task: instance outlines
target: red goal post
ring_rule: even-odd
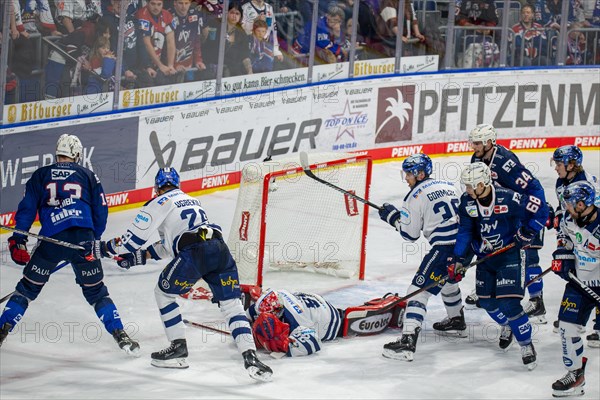
[[[365,249],[368,220],[368,206],[313,180],[304,174],[298,158],[296,157],[246,165],[242,171],[237,203],[228,241],[228,245],[238,266],[240,283],[262,285],[266,273],[273,271],[307,271],[349,278],[364,279],[366,254]],[[344,153],[310,153],[310,169],[317,175],[363,198],[368,200],[372,167],[372,161],[369,156]]]

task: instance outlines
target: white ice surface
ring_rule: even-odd
[[[551,383],[564,375],[559,336],[552,332],[551,324],[557,313],[565,281],[550,273],[544,281],[548,324],[535,327],[534,340],[538,355],[538,367],[529,373],[523,366],[517,345],[505,354],[497,349],[498,329],[481,309],[465,311],[470,334],[468,339],[446,339],[434,334],[430,325],[446,316],[440,297],[431,298],[414,361],[410,363],[386,359],[381,356],[382,345],[397,338],[398,331],[390,330],[375,336],[339,340],[325,345],[322,352],[311,357],[272,359],[263,352],[259,356],[274,369],[274,381],[268,384],[257,383],[248,377],[231,338],[194,328],[187,329],[190,368],[186,370],[159,369],[150,365],[150,353],[166,346],[167,342],[155,303],[153,291],[158,274],[164,264],[154,262],[125,272],[108,260],[105,264],[105,281],[130,334],[141,343],[142,355],[139,359],[127,358],[116,346],[111,336],[102,330],[93,311],[84,299],[69,267],[54,274],[37,300],[31,304],[21,324],[7,339],[0,351],[0,399],[58,398],[62,399],[267,398],[473,398],[551,398]],[[355,305],[388,292],[405,293],[426,247],[422,241],[415,245],[406,242],[371,209],[369,217],[366,280],[361,282],[307,273],[270,273],[264,284],[287,289],[316,291],[339,307]],[[371,200],[376,203],[390,202],[399,205],[408,188],[401,178],[401,163],[387,163],[374,166]],[[228,234],[238,190],[228,190],[200,197],[211,221],[221,224]],[[551,203],[556,205],[554,190],[555,174],[549,165],[550,151],[518,154],[541,179]],[[10,260],[6,245],[8,234],[0,235],[1,244],[0,295],[12,292],[22,270]],[[218,308],[208,302],[181,301],[181,308],[185,318],[201,322],[222,322]],[[584,355],[588,357],[585,398],[600,399],[599,349],[586,348]],[[469,159],[465,157],[434,158],[437,177],[455,178],[458,170]],[[135,210],[111,213],[105,238],[121,233],[135,214]],[[597,151],[587,151],[583,161],[590,173],[600,174],[600,158]],[[549,267],[555,234],[550,230],[541,254],[541,267]],[[474,287],[474,275],[471,271],[461,285],[464,298]],[[586,331],[591,332],[591,320]]]

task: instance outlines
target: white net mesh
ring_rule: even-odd
[[[273,270],[298,270],[316,272],[349,278],[359,275],[364,242],[364,205],[312,179],[296,169],[300,168],[298,158],[247,165],[242,172],[242,180],[228,244],[238,266],[241,283],[261,283],[258,274],[262,264],[263,273]],[[352,154],[309,154],[309,164],[330,162],[336,160],[343,160],[333,165],[312,170],[317,176],[361,197],[366,198],[368,163],[366,159],[358,159]],[[269,190],[263,194],[264,180],[269,179]],[[263,202],[265,206],[264,228],[261,233]],[[264,256],[259,260],[260,248],[264,249]],[[286,171],[283,175],[275,171]]]

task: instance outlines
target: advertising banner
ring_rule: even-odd
[[[82,165],[94,171],[100,179],[106,193],[113,193],[127,191],[135,188],[137,171],[137,142],[138,118],[126,118],[128,119],[111,120],[66,127],[57,127],[4,135],[0,135],[0,182],[1,186],[0,207],[0,219],[3,225],[10,223],[10,213],[15,211],[25,191],[25,185],[35,170],[40,167],[54,163],[56,143],[60,135],[66,133],[78,135],[83,145]],[[113,205],[126,201],[126,197],[106,199]]]

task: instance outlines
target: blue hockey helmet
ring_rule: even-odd
[[[569,184],[566,188],[563,193],[563,199],[568,203],[574,206],[581,200],[586,206],[590,206],[594,204],[596,193],[594,186],[588,181],[580,181]]]
[[[577,146],[571,145],[566,145],[558,148],[554,151],[552,158],[554,162],[561,162],[567,165],[570,161],[574,161],[577,166],[582,165],[583,158],[583,154],[581,150]]]
[[[432,172],[432,162],[429,156],[425,154],[420,153],[418,154],[414,154],[410,156],[403,161],[402,168],[405,173],[410,173],[416,176],[421,171],[425,172],[426,178],[430,176]]]
[[[179,188],[180,186],[180,178],[175,168],[169,167],[159,169],[155,178],[155,185],[156,191],[167,185],[174,186],[172,187]]]

